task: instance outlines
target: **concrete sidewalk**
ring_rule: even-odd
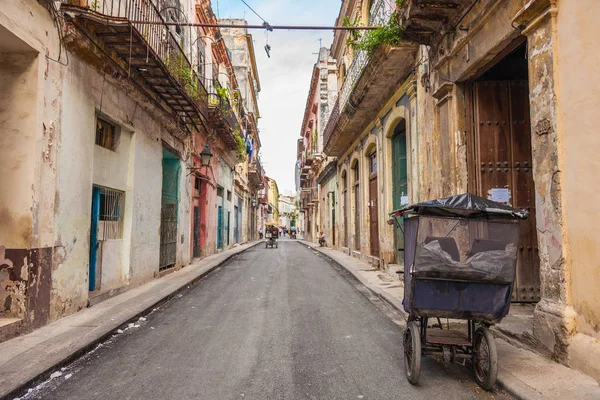
[[[9,398],[32,381],[45,378],[49,373],[87,351],[112,334],[115,330],[149,312],[160,303],[170,298],[218,267],[234,256],[262,242],[258,241],[239,246],[195,262],[175,272],[128,291],[75,314],[68,316],[28,334],[0,343],[0,399]]]
[[[596,380],[579,372],[540,356],[534,353],[514,346],[502,340],[496,340],[499,364],[499,369],[497,385],[517,399],[600,399],[600,386]],[[351,273],[365,286],[382,299],[406,315],[402,305],[404,289],[402,281],[380,270],[374,270],[371,265],[360,261],[339,251],[321,247],[311,242],[299,240],[304,244],[313,248],[343,267]]]

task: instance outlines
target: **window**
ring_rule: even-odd
[[[98,240],[115,240],[122,239],[123,230],[124,196],[124,192],[105,188],[100,188],[100,194],[98,234]]]
[[[206,63],[205,46],[204,41],[200,39],[199,41],[198,39],[198,65],[197,69],[198,69],[199,78],[204,84],[205,74]]]
[[[200,177],[196,176],[194,182],[194,186],[195,190],[200,190]]]
[[[374,151],[369,157],[369,171],[371,175],[373,175],[377,173],[377,161],[376,152]]]
[[[222,187],[218,187],[217,190],[217,196],[222,198],[224,193],[224,189]]]
[[[358,164],[357,162],[353,168],[352,167],[353,173],[354,184],[359,182],[359,171]]]
[[[117,130],[116,126],[102,119],[97,118],[96,123],[96,129],[95,144],[113,151],[115,150],[118,144]]]
[[[231,191],[227,191],[227,201],[231,202],[232,200],[232,193]]]

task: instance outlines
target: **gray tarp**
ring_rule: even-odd
[[[527,219],[529,214],[526,210],[514,208],[504,204],[495,202],[469,193],[459,195],[435,200],[418,203],[392,212],[393,215],[400,213],[412,211],[422,215],[430,215],[454,217],[476,218],[487,217],[494,217],[516,219]]]
[[[451,255],[441,248],[439,241],[435,240],[426,244],[422,243],[417,246],[413,273],[415,277],[487,282],[504,283],[510,283],[514,282],[517,254],[517,248],[512,244],[508,244],[504,250],[493,250],[476,253],[464,261],[456,261],[452,259]]]

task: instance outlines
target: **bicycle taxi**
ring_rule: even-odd
[[[442,356],[446,363],[457,362],[472,365],[476,382],[485,390],[491,390],[496,380],[498,368],[496,348],[490,326],[501,321],[509,310],[519,248],[520,221],[528,217],[528,212],[470,194],[457,196],[415,204],[395,211],[390,214],[404,233],[404,295],[403,306],[409,316],[404,336],[404,358],[407,380],[414,385],[419,381],[422,355]],[[449,322],[444,326],[440,318],[467,321],[452,324],[464,327],[457,329],[449,329]]]

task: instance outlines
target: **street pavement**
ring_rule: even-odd
[[[456,366],[446,367],[434,359],[424,358],[419,386],[409,385],[404,374],[401,330],[396,322],[400,317],[393,308],[377,299],[347,272],[328,262],[318,253],[299,242],[283,239],[276,250],[260,245],[238,255],[190,288],[137,322],[116,332],[112,338],[61,371],[56,371],[51,379],[31,389],[22,399],[427,399],[454,399],[506,398],[502,392],[486,393],[476,387],[467,368]]]

